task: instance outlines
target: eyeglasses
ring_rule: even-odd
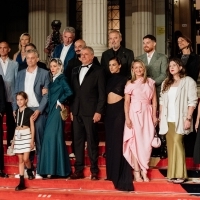
[[[62,65],[62,61],[58,58],[53,58],[49,61],[51,62],[55,62],[60,65]]]

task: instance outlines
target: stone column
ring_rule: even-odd
[[[92,47],[94,49],[95,55],[95,56],[100,57],[101,57],[103,50],[104,52],[107,48],[107,0],[83,0],[82,15],[82,22],[83,38],[86,42],[87,45]]]
[[[46,0],[29,0],[29,27],[28,29],[31,36],[31,42],[35,44],[37,48],[40,55],[40,60],[44,62],[46,61],[46,55],[44,52],[45,43],[47,35],[47,16],[48,18],[47,11],[47,5],[48,1]]]
[[[139,1],[132,1],[133,12],[132,15],[132,46],[134,53],[136,57],[142,54],[143,54],[142,39],[145,35],[149,34],[153,34],[154,36],[154,19],[153,15],[154,11],[154,7],[153,0],[141,0]]]

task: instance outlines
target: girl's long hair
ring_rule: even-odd
[[[131,64],[131,73],[132,77],[131,78],[131,83],[132,83],[136,80],[136,76],[133,70],[134,63],[140,63],[143,69],[144,69],[144,75],[143,76],[144,80],[143,78],[143,83],[146,83],[147,79],[147,74],[145,65],[143,61],[139,59],[135,59]]]
[[[178,66],[182,66],[182,68],[179,72],[179,74],[180,78],[184,78],[186,75],[185,67],[184,66],[182,61],[180,60],[182,59],[176,58],[171,58],[169,61],[168,66],[166,70],[167,77],[164,81],[163,86],[162,93],[166,92],[174,82],[175,81],[172,74],[171,74],[169,69],[170,67],[170,62],[174,61]]]

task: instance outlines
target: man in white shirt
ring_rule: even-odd
[[[10,146],[11,143],[9,142],[13,139],[15,128],[15,121],[13,116],[13,112],[12,103],[14,102],[15,96],[15,90],[14,92],[17,75],[18,69],[18,63],[15,61],[11,60],[8,56],[8,54],[10,51],[11,50],[8,43],[4,41],[0,43],[0,56],[1,54],[0,61],[0,76],[1,74],[4,81],[6,94],[6,107],[5,112],[6,116],[7,136],[7,146]]]
[[[60,58],[62,62],[64,67],[64,70],[65,72],[68,64],[68,61],[74,57],[76,53],[75,54],[74,46],[73,42],[75,38],[75,29],[72,27],[66,27],[63,31],[63,36],[62,34],[63,40],[63,44],[61,44],[57,46],[56,47],[53,54],[53,58]]]
[[[19,91],[23,91],[27,93],[28,95],[28,101],[27,106],[31,108],[34,112],[33,115],[33,119],[35,123],[35,137],[36,149],[37,155],[40,155],[41,143],[43,139],[43,134],[45,126],[46,118],[46,114],[47,98],[47,94],[43,95],[42,90],[44,88],[48,89],[48,85],[50,81],[49,75],[48,71],[41,68],[38,68],[37,63],[39,59],[37,50],[33,49],[26,52],[26,61],[28,66],[27,69],[22,69],[24,70],[19,71],[17,78],[15,89],[15,93],[18,93]],[[37,156],[37,165],[39,162],[39,156]],[[17,105],[15,103],[15,110],[17,109]]]

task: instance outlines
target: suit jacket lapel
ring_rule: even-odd
[[[149,65],[153,65],[153,64],[157,59],[157,52],[155,51],[150,61]],[[147,58],[146,57],[146,59],[147,59]]]
[[[181,78],[180,82],[177,89],[175,101],[176,101],[176,100],[180,93],[182,89],[182,88],[185,84],[185,78]]]
[[[83,84],[85,80],[89,75],[90,73],[91,75],[91,73],[94,69],[93,63],[87,72],[84,77],[81,85]]]
[[[25,91],[25,81],[26,73],[26,69],[25,69],[19,72],[21,73],[20,79],[22,80],[17,80],[22,83],[22,85],[21,90],[24,91]]]
[[[5,76],[7,76],[9,73],[11,66],[12,68],[11,63],[9,58],[8,63]]]
[[[34,88],[37,83],[40,77],[40,73],[41,75],[40,70],[41,72],[40,68],[37,68],[37,72],[36,77],[34,83]]]

